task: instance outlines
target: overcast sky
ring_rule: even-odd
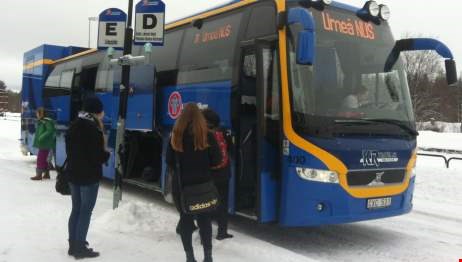
[[[0,80],[4,80],[9,88],[18,90],[21,86],[22,62],[24,52],[45,43],[69,46],[67,45],[88,46],[88,17],[96,16],[103,10],[110,7],[116,7],[126,11],[128,4],[128,0],[21,0],[0,0],[0,9],[2,13],[0,17],[0,32],[2,36],[0,40]],[[453,52],[459,65],[457,70],[462,71],[462,31],[460,24],[462,5],[462,1],[448,0],[429,1],[415,0],[378,0],[379,3],[387,4],[391,10],[391,16],[390,23],[396,39],[401,38],[406,32],[436,37],[448,45]],[[183,17],[218,4],[230,2],[226,0],[163,0],[166,4],[166,18],[167,22]],[[91,31],[91,46],[95,48],[97,32],[96,22],[92,22]],[[345,0],[341,2],[357,6],[361,6],[366,2],[361,0]]]

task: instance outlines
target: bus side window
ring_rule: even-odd
[[[165,42],[164,46],[154,48],[151,56],[153,62],[156,66],[157,75],[157,86],[160,87],[176,85],[177,82],[178,68],[177,62],[179,53],[180,46],[184,31],[185,30],[181,29],[173,32],[170,32],[165,35]]]
[[[254,39],[259,37],[272,35],[276,35],[277,32],[276,27],[276,9],[273,3],[266,3],[262,7],[261,5],[254,7],[251,12],[251,16],[248,25],[245,36],[245,39]],[[273,26],[267,26],[269,25],[275,25]]]
[[[280,90],[278,68],[278,61],[277,50],[274,49],[270,50],[268,49],[265,53],[263,57],[264,60],[263,63],[266,74],[264,94],[264,122],[265,120],[264,129],[264,133],[269,142],[273,143],[274,145],[278,145],[281,121],[280,123]]]
[[[180,56],[179,61],[178,84],[184,84],[201,83],[219,81],[223,81],[232,79],[234,60],[240,58],[235,56],[240,25],[242,20],[243,12],[233,13],[227,14],[205,19],[201,28],[191,27],[186,29]]]
[[[242,89],[241,94],[241,112],[252,113],[256,113],[256,58],[255,51],[253,49],[246,51],[246,54],[244,55],[242,68],[241,89]]]

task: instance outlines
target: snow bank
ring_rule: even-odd
[[[438,132],[451,133],[460,133],[461,131],[461,123],[452,123],[437,121],[435,121],[435,127],[440,131]],[[432,126],[431,122],[418,122],[416,127],[420,130],[431,130]]]
[[[422,149],[442,149],[449,150],[462,151],[462,133],[441,133],[429,131],[419,131],[419,135],[417,139],[418,141],[418,147]]]
[[[170,235],[171,229],[172,221],[178,220],[178,215],[171,210],[151,203],[147,203],[139,201],[129,202],[122,202],[120,206],[116,210],[107,212],[98,218],[95,222],[97,226],[108,231],[123,233],[129,233],[150,235],[160,233],[165,233],[167,230]]]

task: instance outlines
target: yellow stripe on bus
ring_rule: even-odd
[[[55,61],[55,63],[59,63],[62,62],[75,58],[89,54],[93,53],[98,51],[98,49],[90,49],[85,51],[66,57]]]
[[[286,29],[285,27],[279,30],[279,43],[282,92],[283,110],[283,127],[284,133],[290,142],[299,148],[311,154],[319,159],[327,166],[329,170],[337,172],[339,176],[339,181],[342,188],[348,192],[352,196],[358,198],[364,198],[386,196],[397,195],[405,191],[409,185],[410,175],[409,169],[415,162],[415,153],[409,162],[406,175],[405,182],[399,185],[370,188],[350,188],[348,185],[346,176],[348,172],[348,168],[342,161],[323,149],[309,142],[305,139],[301,137],[293,130],[290,103],[288,72],[287,49]],[[275,0],[277,5],[278,12],[282,12],[286,11],[286,0]]]
[[[54,61],[50,59],[44,59],[40,60],[27,64],[26,64],[22,67],[26,70],[27,69],[35,68],[33,67],[44,65],[49,65],[54,63]]]
[[[236,9],[240,7],[248,5],[257,2],[257,0],[243,0],[239,2],[228,6],[223,7],[213,10],[191,17],[175,22],[166,25],[166,30],[167,30],[184,25],[190,23],[195,20],[199,19],[203,19],[212,16]]]

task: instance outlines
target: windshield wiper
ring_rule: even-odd
[[[381,123],[393,125],[397,126],[404,130],[413,136],[417,136],[419,135],[418,131],[401,122],[401,121],[390,119],[352,119],[350,120],[335,120],[335,123],[340,123],[345,124],[354,123],[358,124],[359,123],[365,124],[369,123]]]

